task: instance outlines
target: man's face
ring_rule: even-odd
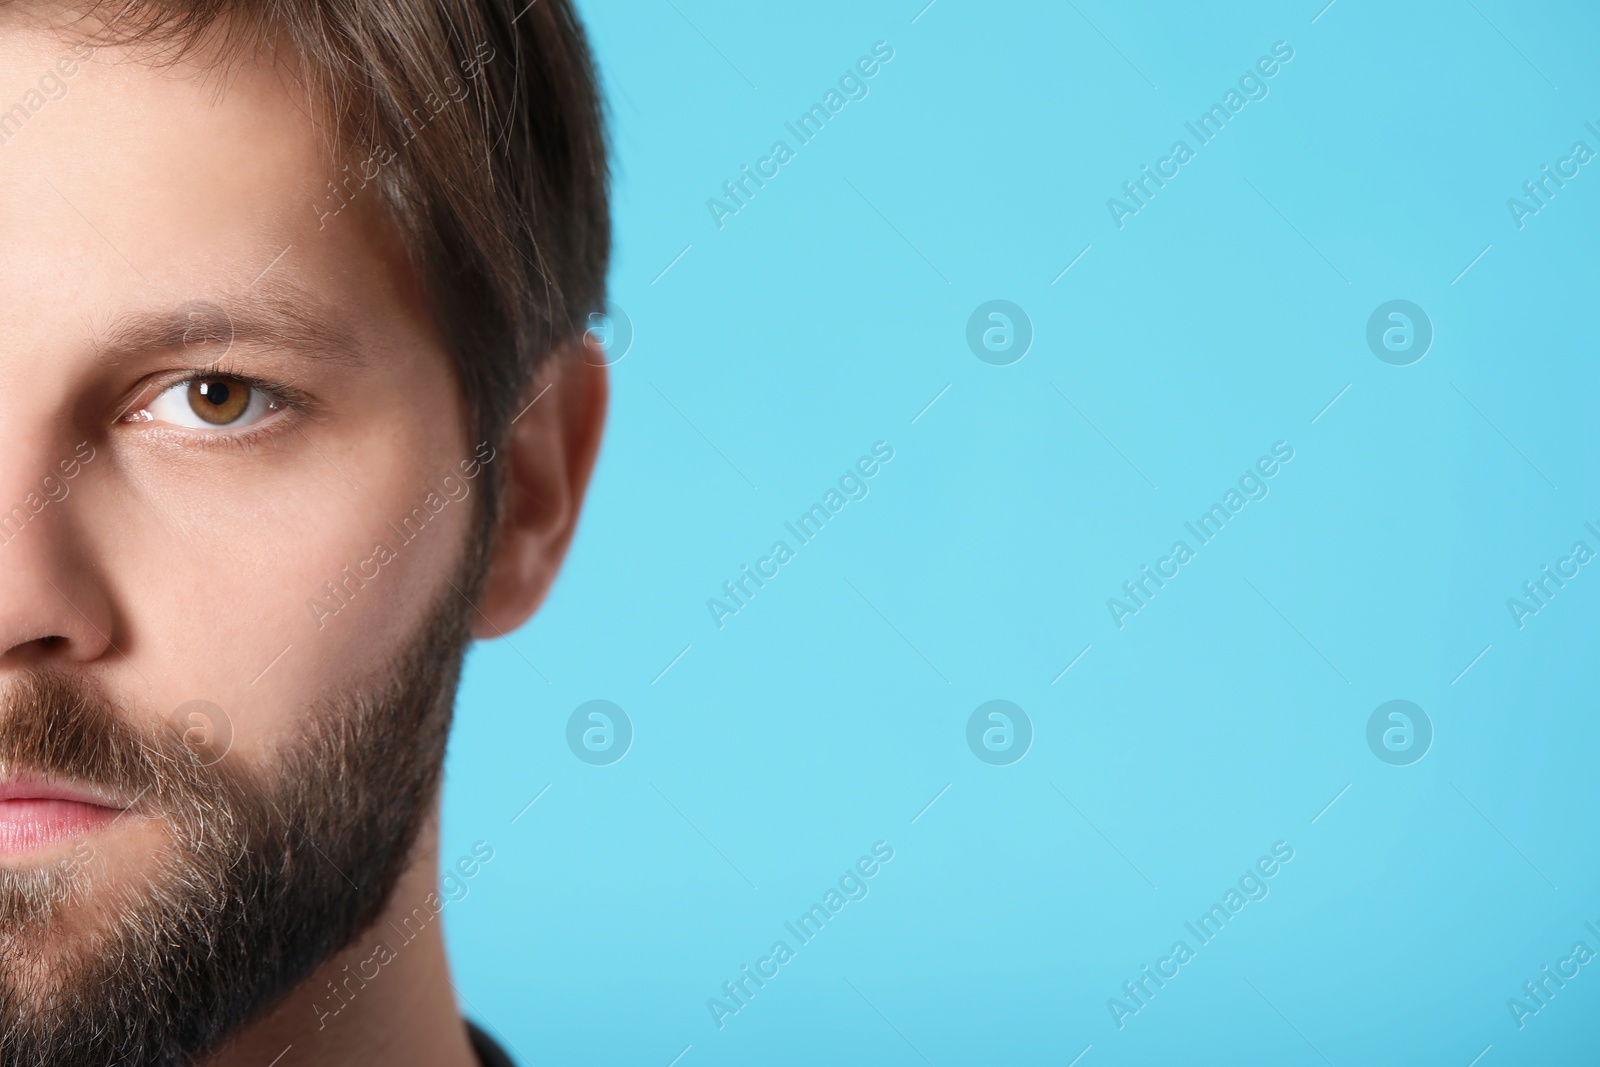
[[[411,269],[372,184],[329,192],[340,173],[292,79],[262,63],[240,62],[223,74],[194,62],[159,70],[112,48],[98,50],[0,13],[0,476],[0,901],[0,996],[26,988],[36,1009],[101,958],[119,922],[143,908],[180,907],[171,873],[202,830],[218,858],[240,849],[343,857],[366,898],[380,891],[415,832],[415,817],[364,830],[377,841],[327,840],[354,830],[310,809],[337,801],[331,776],[377,773],[338,739],[343,719],[363,742],[390,742],[397,723],[434,728],[447,712],[475,571],[461,566],[476,533],[474,507],[496,469],[493,450],[468,439],[461,395]],[[412,779],[381,784],[430,792],[443,732],[421,736]],[[317,889],[348,926],[365,904],[333,883]],[[174,715],[201,758],[184,764]],[[420,810],[432,796],[382,797]],[[68,790],[66,799],[42,796],[38,780]],[[342,767],[316,767],[340,743]]]

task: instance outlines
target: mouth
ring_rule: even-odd
[[[0,780],[0,856],[33,852],[59,842],[91,833],[109,825],[128,810],[131,805],[96,791],[37,780],[17,778]]]

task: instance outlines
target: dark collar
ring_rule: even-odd
[[[516,1067],[515,1063],[502,1048],[479,1027],[468,1019],[466,1025],[473,1049],[483,1067]]]

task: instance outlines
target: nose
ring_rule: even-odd
[[[91,663],[113,648],[114,615],[108,594],[72,517],[81,497],[82,467],[68,447],[58,459],[49,447],[30,447],[0,460],[0,668]],[[63,477],[63,470],[73,470],[75,478]]]

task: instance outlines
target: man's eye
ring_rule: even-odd
[[[239,378],[228,376],[212,376],[179,382],[163,391],[142,412],[144,419],[192,429],[241,429],[259,421],[280,407],[265,391]]]

